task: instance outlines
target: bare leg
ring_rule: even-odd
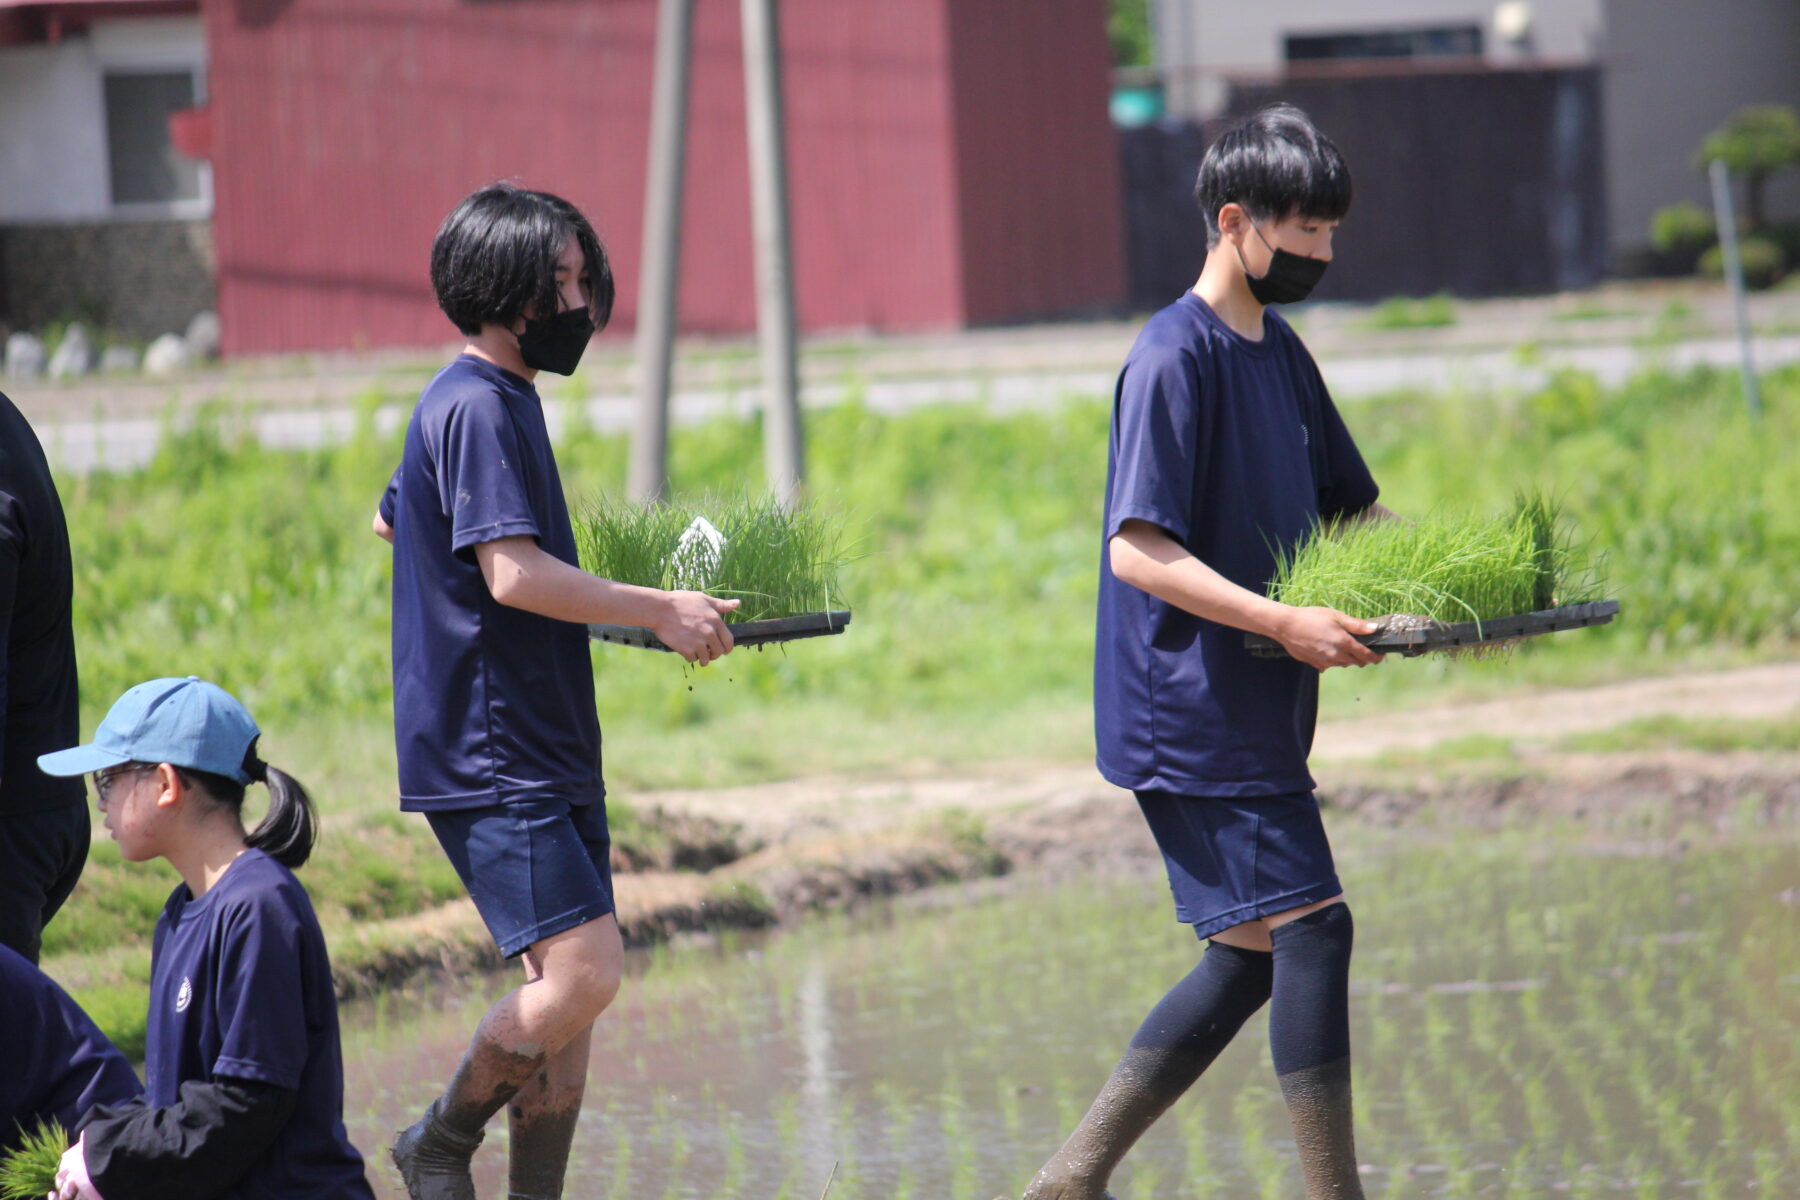
[[[508,1108],[511,1136],[509,1183],[510,1200],[561,1200],[567,1163],[585,1089],[592,1033],[592,1027],[585,1028],[546,1061],[544,1065],[514,1097]]]
[[[476,1200],[468,1166],[488,1120],[546,1067],[552,1056],[588,1030],[618,991],[623,959],[622,944],[614,918],[609,915],[535,943],[530,952],[539,975],[501,999],[486,1014],[446,1090],[418,1123],[399,1134],[392,1151],[412,1200]]]

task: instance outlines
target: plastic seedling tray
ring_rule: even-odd
[[[808,613],[787,617],[728,624],[736,646],[757,646],[844,633],[852,615],[848,609]],[[668,652],[669,648],[650,630],[643,627],[589,624],[590,638],[608,643]]]
[[[1618,601],[1605,600],[1480,621],[1432,622],[1417,628],[1401,628],[1358,636],[1357,640],[1380,653],[1414,657],[1433,652],[1475,647],[1608,623],[1620,612]],[[1246,634],[1246,645],[1254,656],[1271,658],[1288,657],[1286,650],[1277,642],[1257,634]]]

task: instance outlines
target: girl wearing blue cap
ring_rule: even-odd
[[[57,1200],[137,1200],[144,1197],[339,1197],[372,1200],[360,1156],[348,1141],[342,1121],[343,1078],[334,993],[324,940],[306,892],[290,871],[308,858],[316,835],[312,803],[301,784],[257,757],[259,729],[239,702],[211,683],[192,677],[154,680],[132,688],[108,712],[91,744],[39,757],[40,767],[51,775],[93,774],[104,825],[130,862],[165,857],[182,876],[157,923],[154,938],[143,1102],[96,1109],[59,1171]],[[240,811],[249,783],[265,783],[271,795],[267,817],[246,834]]]

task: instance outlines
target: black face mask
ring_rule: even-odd
[[[526,319],[524,331],[517,336],[522,359],[527,368],[568,376],[576,369],[595,331],[595,326],[588,309],[583,307],[563,311],[550,318]]]
[[[1251,294],[1260,304],[1283,303],[1296,303],[1306,299],[1326,270],[1329,261],[1296,254],[1270,246],[1253,222],[1252,227],[1261,241],[1271,249],[1273,256],[1269,267],[1262,277],[1251,276],[1243,262],[1241,250],[1237,251]]]

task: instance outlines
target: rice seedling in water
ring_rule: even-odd
[[[1601,578],[1598,564],[1571,544],[1557,505],[1540,494],[1520,494],[1511,514],[1497,520],[1438,513],[1415,522],[1372,522],[1335,530],[1320,529],[1281,557],[1269,594],[1289,605],[1331,607],[1366,620],[1401,614],[1442,622],[1489,620],[1597,599]]]
[[[774,498],[720,493],[691,504],[660,503],[640,505],[606,497],[579,505],[574,521],[580,564],[589,572],[620,582],[656,588],[689,588],[743,601],[730,620],[739,623],[847,607],[839,588],[839,572],[850,560],[843,550],[843,520],[806,501],[787,508]],[[709,527],[719,536],[706,536]]]
[[[54,1121],[40,1123],[34,1130],[24,1133],[19,1146],[0,1160],[0,1200],[39,1200],[53,1191],[60,1161],[70,1144],[65,1130]]]

